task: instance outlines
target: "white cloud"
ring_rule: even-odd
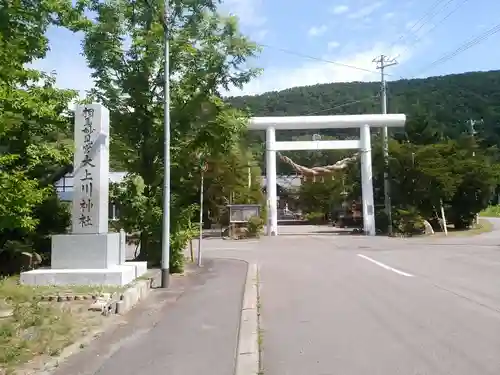
[[[265,29],[262,29],[252,34],[252,40],[256,42],[260,42],[264,40],[267,35],[269,34],[269,30]]]
[[[328,50],[332,50],[339,47],[340,45],[340,43],[336,41],[330,41],[327,46],[328,48]]]
[[[263,13],[263,0],[222,0],[222,4],[220,10],[235,16],[238,18],[241,31],[253,41],[258,43],[264,41],[266,36],[269,34],[268,19]]]
[[[385,14],[384,14],[383,18],[386,19],[390,19],[394,17],[395,15],[395,13],[393,12],[389,12]]]
[[[383,1],[379,1],[377,2],[376,2],[361,8],[359,10],[349,14],[347,18],[355,19],[364,18],[369,16],[376,10],[381,7],[384,3]]]
[[[336,59],[334,55],[328,55],[324,56],[324,60],[336,61],[342,65],[330,63],[326,61],[306,61],[299,66],[287,69],[277,66],[264,69],[264,73],[258,78],[251,81],[244,87],[243,91],[233,90],[229,93],[232,95],[253,95],[271,91],[275,91],[298,86],[304,86],[322,83],[362,81],[371,81],[379,79],[379,73],[376,69],[375,65],[372,61],[374,57],[382,53],[395,56],[406,48],[402,45],[396,45],[389,50],[387,43],[377,43],[371,48],[357,51]],[[404,58],[398,60],[401,62],[406,60],[410,57],[410,53],[405,53]],[[359,69],[355,69],[349,66],[357,67]]]
[[[322,25],[320,26],[315,26],[311,27],[308,31],[308,35],[311,36],[319,36],[324,34],[327,30],[327,26],[326,25]]]
[[[412,21],[408,21],[405,25],[406,30],[407,29],[411,29],[417,26],[416,22],[418,21],[412,20]]]
[[[337,15],[345,13],[349,10],[349,7],[345,5],[339,5],[332,7],[331,11],[333,14],[337,14]]]

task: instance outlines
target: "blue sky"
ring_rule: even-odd
[[[320,83],[379,80],[379,76],[372,61],[377,55],[384,54],[397,58],[399,64],[388,69],[392,79],[432,76],[476,70],[500,69],[500,31],[440,65],[433,62],[454,51],[475,37],[479,36],[499,23],[500,1],[486,0],[318,0],[226,0],[222,10],[239,16],[242,31],[255,41],[269,46],[250,64],[265,69],[261,76],[248,84],[243,91],[231,91],[233,95],[253,94],[290,87]],[[52,29],[49,33],[51,51],[45,60],[37,62],[36,66],[47,71],[56,70],[58,86],[84,91],[93,85],[84,59],[80,54],[80,36],[61,29]],[[327,61],[355,66],[359,69],[338,65]]]

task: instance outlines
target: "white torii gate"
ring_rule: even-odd
[[[306,116],[264,117],[254,117],[250,119],[248,130],[266,130],[266,173],[267,177],[268,235],[278,235],[276,176],[276,151],[353,149],[359,149],[361,154],[362,205],[363,211],[363,224],[365,234],[372,236],[376,235],[372,174],[371,140],[370,127],[404,127],[407,117],[403,114],[373,114],[369,115]],[[276,142],[275,130],[324,129],[326,128],[344,129],[355,128],[360,128],[360,140],[336,140],[290,141]]]

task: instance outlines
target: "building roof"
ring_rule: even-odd
[[[74,186],[74,177],[72,173],[68,173],[59,180],[54,184],[57,193],[60,199],[64,201],[72,201],[72,194]],[[125,178],[128,172],[109,172],[109,183],[118,183],[122,182]]]
[[[301,185],[302,180],[300,176],[298,175],[284,175],[282,176],[277,176],[276,181],[277,179],[277,185],[278,185],[285,189],[290,190],[298,189]],[[262,176],[261,181],[261,185],[264,189],[267,185],[267,180],[266,176]]]

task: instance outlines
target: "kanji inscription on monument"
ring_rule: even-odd
[[[75,143],[74,164],[72,224],[72,232],[76,234],[108,233],[108,204],[109,182],[109,113],[107,109],[99,105],[93,104],[91,105],[78,105],[75,112],[75,120],[74,139]]]

